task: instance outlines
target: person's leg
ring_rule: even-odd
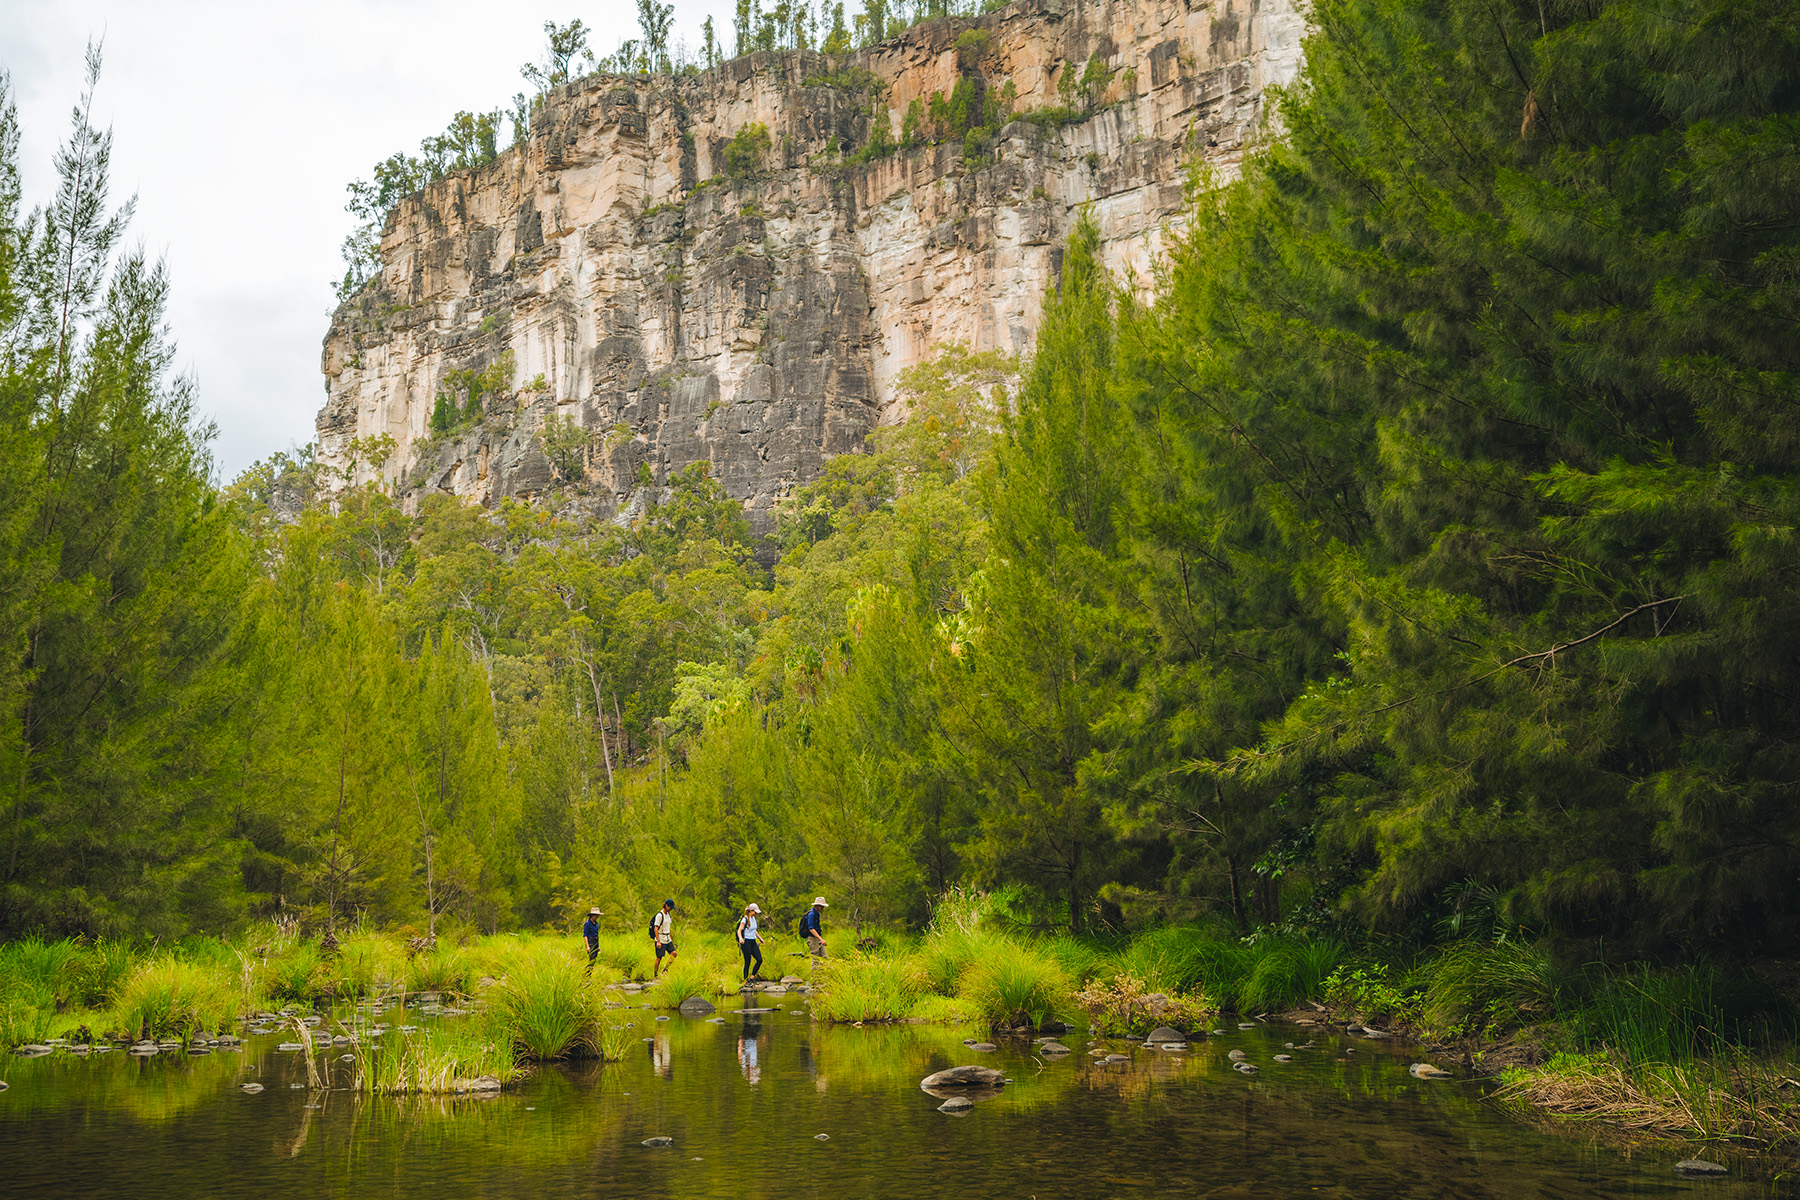
[[[763,957],[760,948],[760,940],[751,943],[755,956],[755,962],[754,969],[752,973],[752,978],[760,978],[763,965]]]
[[[751,975],[751,964],[754,951],[754,943],[750,940],[745,940],[739,943],[743,962],[742,981],[748,983]]]

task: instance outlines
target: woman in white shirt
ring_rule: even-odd
[[[759,979],[763,962],[758,931],[759,906],[753,903],[746,906],[736,928],[736,938],[742,952],[744,964],[744,982],[749,983],[754,977]]]

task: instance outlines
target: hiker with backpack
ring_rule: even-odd
[[[582,928],[582,932],[586,943],[588,956],[587,971],[591,973],[598,954],[599,932],[598,918],[603,915],[597,907],[591,907]]]
[[[676,955],[676,948],[672,934],[672,916],[675,906],[675,901],[671,898],[665,900],[662,907],[653,917],[650,923],[649,932],[655,954],[655,966],[653,972],[653,979],[659,976],[663,959],[665,955],[673,962]]]
[[[757,904],[751,903],[746,906],[735,930],[735,935],[743,957],[744,969],[743,983],[749,984],[753,978],[759,979],[763,961],[758,930],[758,917],[761,911]],[[754,957],[754,969],[751,963]]]
[[[827,957],[827,948],[822,933],[822,912],[829,905],[822,895],[815,898],[810,909],[801,920],[800,930],[812,955],[819,958]]]

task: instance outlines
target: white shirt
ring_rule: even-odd
[[[672,940],[672,914],[666,911],[659,910],[653,919],[653,926],[657,932],[656,941],[661,944],[669,944]]]
[[[753,915],[744,917],[741,923],[741,940],[756,940],[758,936],[757,931],[757,918]]]

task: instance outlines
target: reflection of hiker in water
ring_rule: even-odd
[[[646,1042],[653,1070],[664,1080],[673,1080],[671,1048],[668,1035],[659,1033]]]
[[[746,1036],[740,1036],[737,1040],[737,1055],[744,1078],[749,1085],[757,1085],[760,1081],[760,1034],[753,1035],[746,1029]]]
[[[589,910],[587,918],[582,927],[582,931],[586,944],[588,957],[587,972],[591,973],[598,954],[599,928],[598,919],[603,914],[596,906]]]

